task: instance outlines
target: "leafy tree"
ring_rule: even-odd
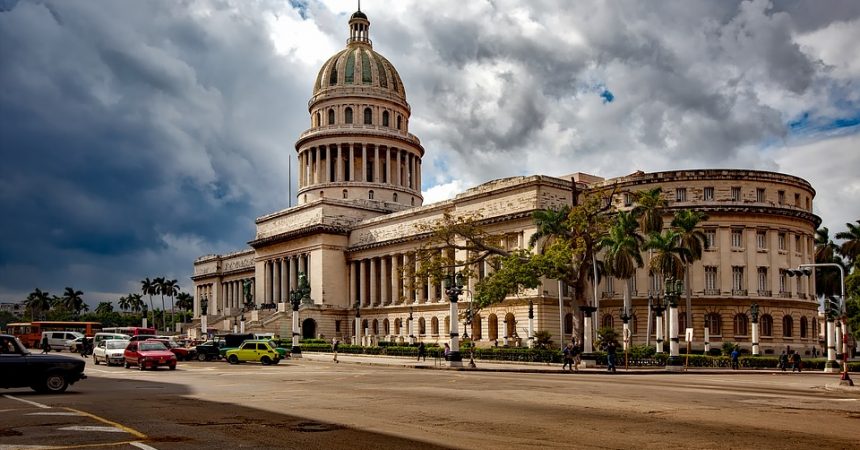
[[[847,231],[838,232],[835,236],[836,238],[844,240],[840,246],[839,251],[842,256],[847,259],[849,267],[855,267],[860,261],[857,256],[860,256],[860,220],[857,220],[857,225],[850,223],[846,223]]]
[[[615,216],[615,221],[608,233],[599,243],[599,247],[605,249],[604,263],[608,272],[617,278],[625,281],[624,298],[624,310],[630,314],[631,306],[630,279],[635,276],[636,270],[644,265],[641,253],[641,246],[645,240],[636,231],[637,223],[633,214],[625,211],[621,211]]]
[[[619,344],[619,337],[617,331],[612,327],[602,327],[598,329],[597,335],[597,339],[595,343],[596,348],[604,350],[607,348],[610,343],[614,343],[618,348]]]
[[[662,195],[662,187],[656,187],[651,189],[640,191],[635,194],[635,199],[637,204],[634,208],[635,217],[639,217],[641,232],[645,235],[662,232],[663,224],[663,209],[669,204]]]
[[[542,330],[534,332],[535,344],[535,349],[549,349],[553,347],[553,342],[551,338],[552,334],[546,330]]]
[[[816,230],[815,239],[815,251],[814,255],[815,263],[834,263],[842,265],[843,261],[839,258],[838,253],[839,247],[834,243],[830,237],[829,229],[826,226]],[[841,290],[841,280],[838,271],[831,268],[823,267],[815,268],[816,292],[819,296],[824,296],[838,294]]]
[[[530,237],[529,244],[530,247],[535,247],[541,252],[545,246],[554,242],[558,239],[570,236],[569,230],[566,225],[567,219],[570,213],[570,207],[565,205],[557,209],[536,210],[532,215],[534,221],[537,229],[534,234]]]
[[[684,282],[686,302],[686,322],[687,326],[692,327],[692,308],[691,303],[692,289],[690,277],[690,265],[696,261],[701,259],[704,251],[707,247],[707,240],[703,231],[697,227],[700,223],[707,220],[707,215],[699,211],[685,210],[681,210],[676,212],[671,224],[679,234],[679,246],[687,251],[679,255],[683,261],[684,267]]]
[[[193,296],[186,292],[181,292],[176,295],[176,306],[182,310],[189,311],[193,310]]]
[[[131,311],[137,313],[143,310],[145,305],[142,299],[142,295],[134,293],[129,293],[127,297],[129,303],[129,307]]]
[[[125,296],[121,296],[118,301],[118,305],[121,311],[126,311],[130,309],[130,301],[129,297]]]
[[[100,316],[102,316],[113,312],[113,306],[111,302],[109,302],[103,301],[98,304],[95,310],[95,313]]]

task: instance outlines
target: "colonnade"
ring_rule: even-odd
[[[303,150],[298,154],[299,166],[299,187],[301,188],[315,184],[331,182],[367,182],[388,184],[419,191],[421,184],[421,158],[407,150],[383,145],[365,144],[332,144],[327,146],[311,147]]]
[[[308,270],[310,262],[310,253],[304,253],[273,258],[267,260],[263,262],[263,299],[257,303],[270,304],[284,302],[289,302],[289,292],[298,288],[298,275],[304,272],[309,282],[311,275]]]
[[[255,278],[245,278],[234,280],[221,282],[223,310],[230,309],[237,310],[242,308],[245,302],[244,295],[244,284],[249,280],[251,284],[250,288],[252,293],[254,292],[255,282]],[[211,305],[209,310],[212,311]]]
[[[349,262],[349,293],[352,304],[358,303],[363,307],[393,306],[432,303],[439,303],[447,301],[444,292],[444,281],[434,282],[428,277],[416,281],[415,274],[420,268],[420,261],[417,257],[415,251],[354,260]]]
[[[194,304],[194,316],[198,317],[202,312],[200,304],[203,298],[207,299],[208,304],[207,309],[207,313],[211,314],[215,311],[214,298],[214,283],[208,283],[204,284],[196,285],[196,292]]]

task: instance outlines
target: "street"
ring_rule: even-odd
[[[542,448],[860,448],[860,393],[825,390],[825,385],[834,383],[834,376],[817,373],[638,374],[566,373],[557,374],[470,372],[359,365],[309,358],[273,365],[182,362],[176,370],[141,371],[92,365],[89,358],[86,371],[89,378],[71,387],[65,395],[38,395],[26,389],[9,389],[0,393],[0,448],[130,448],[183,449],[224,447],[247,448]]]

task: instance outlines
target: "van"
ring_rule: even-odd
[[[95,348],[101,341],[110,340],[125,340],[127,341],[131,339],[131,336],[124,334],[119,333],[115,333],[99,332],[94,335],[94,340],[93,344]]]
[[[71,331],[46,331],[42,333],[42,340],[47,337],[50,348],[56,351],[61,351],[64,349],[68,349],[69,342],[78,338],[85,337],[82,333]],[[40,345],[41,347],[41,340]]]
[[[253,333],[254,339],[259,340],[269,340],[274,339],[275,334],[273,333]]]

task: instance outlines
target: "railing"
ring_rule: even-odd
[[[746,296],[748,295],[748,291],[745,289],[733,289],[732,291],[732,295],[735,296]]]
[[[763,297],[770,297],[772,296],[772,292],[767,290],[758,290],[757,293],[758,296]]]
[[[615,296],[615,293],[613,292],[602,292],[602,298],[611,298]]]
[[[780,292],[779,294],[781,298],[792,298],[792,293],[790,292],[782,291],[784,292]]]
[[[720,290],[718,289],[705,289],[704,291],[704,295],[712,296],[716,296],[720,295]]]
[[[372,135],[381,136],[397,136],[417,145],[420,145],[420,140],[414,135],[406,131],[394,128],[377,125],[353,124],[338,124],[336,125],[329,125],[311,128],[300,134],[300,140],[306,137],[319,135],[322,136],[333,134],[340,134],[351,131],[367,133]]]

